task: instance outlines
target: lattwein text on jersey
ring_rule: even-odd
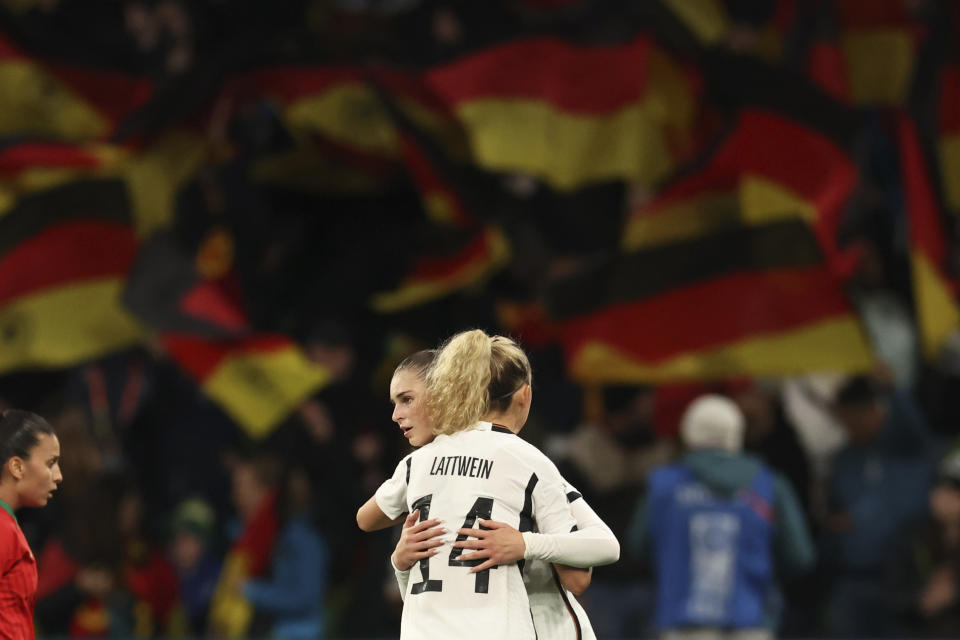
[[[492,460],[469,456],[448,456],[444,457],[434,457],[429,475],[456,475],[469,477],[489,479],[493,464]]]

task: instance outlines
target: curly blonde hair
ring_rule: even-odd
[[[481,330],[470,330],[454,335],[442,347],[427,372],[426,379],[428,407],[435,426],[434,433],[438,435],[455,433],[470,428],[493,411],[503,412],[510,406],[514,393],[531,381],[531,369],[526,354],[513,340],[502,336],[489,336]]]

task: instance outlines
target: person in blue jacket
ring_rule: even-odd
[[[258,613],[266,614],[272,618],[272,637],[276,640],[314,640],[325,637],[324,605],[329,554],[325,543],[319,534],[312,520],[311,507],[312,496],[307,475],[302,469],[296,468],[290,471],[285,484],[283,501],[280,506],[283,520],[280,532],[274,546],[269,578],[247,581],[243,586],[243,593]]]
[[[736,404],[726,397],[710,394],[696,399],[684,413],[680,427],[681,438],[688,451],[678,462],[653,469],[648,478],[646,498],[638,506],[628,533],[628,546],[634,554],[650,552],[657,583],[656,625],[663,638],[732,638],[756,640],[772,638],[779,617],[778,571],[796,575],[813,567],[815,551],[799,502],[788,482],[760,460],[742,453],[744,418]]]
[[[827,513],[821,547],[824,565],[832,580],[826,600],[825,620],[828,633],[835,637],[876,637],[888,633],[893,622],[890,590],[885,581],[904,535],[912,524],[926,515],[929,491],[933,484],[935,443],[921,411],[908,391],[894,386],[892,376],[882,367],[871,376],[857,376],[850,379],[839,389],[833,401],[833,410],[848,437],[848,443],[835,457],[828,482]]]

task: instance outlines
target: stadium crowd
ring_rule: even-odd
[[[418,193],[409,185],[326,194],[265,190],[247,179],[252,158],[283,139],[276,112],[252,99],[205,133],[235,156],[202,168],[178,196],[173,236],[193,249],[209,236],[212,221],[228,220],[249,326],[285,334],[301,345],[306,360],[325,371],[326,381],[263,433],[244,430],[173,357],[160,336],[67,367],[1,370],[0,406],[34,410],[52,423],[61,441],[64,483],[48,509],[17,514],[40,567],[36,622],[41,637],[396,637],[402,603],[389,562],[398,532],[361,533],[353,515],[407,452],[388,399],[389,378],[402,358],[469,326],[516,337],[531,358],[536,399],[524,437],[542,449],[615,532],[624,549],[620,562],[596,569],[582,601],[599,638],[648,638],[656,635],[653,560],[636,524],[650,471],[683,455],[679,420],[694,399],[711,392],[732,398],[745,418],[744,450],[785,477],[800,503],[815,550],[809,561],[779,570],[784,594],[778,634],[784,637],[955,637],[960,633],[960,330],[929,354],[915,294],[897,124],[888,106],[855,108],[852,157],[860,178],[837,227],[849,263],[843,286],[874,355],[867,370],[781,375],[710,375],[708,379],[642,383],[583,383],[574,379],[555,326],[538,304],[549,285],[616,246],[630,210],[651,200],[652,184],[603,185],[564,197],[522,170],[497,175],[496,187],[512,198],[496,214],[514,249],[502,269],[463,288],[390,315],[370,309],[369,293],[393,286],[408,257],[428,245]],[[203,87],[251,59],[391,62],[412,66],[435,65],[522,34],[580,37],[587,20],[593,41],[619,42],[634,22],[654,21],[681,49],[695,39],[667,9],[627,9],[627,1],[523,0],[483,3],[448,0],[307,0],[280,3],[266,12],[258,2],[4,0],[0,33],[20,43],[43,44],[44,52],[147,77],[158,86],[151,106],[124,121],[116,136],[141,136],[185,118],[210,97]],[[770,26],[789,2],[723,1],[731,25],[715,48],[763,58]],[[947,1],[888,1],[928,28],[947,11]],[[784,60],[812,27],[798,18],[781,37]],[[945,226],[947,273],[958,269],[955,220]],[[314,627],[292,629],[289,619],[307,616]]]

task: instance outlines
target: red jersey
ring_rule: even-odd
[[[38,582],[38,577],[36,561],[12,511],[6,503],[0,501],[0,563],[0,640],[34,640],[35,636],[33,622],[33,618]]]

